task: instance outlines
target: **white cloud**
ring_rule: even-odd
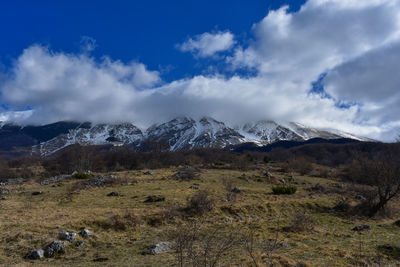
[[[227,78],[216,73],[206,76],[202,75],[162,84],[158,71],[150,71],[141,63],[125,63],[105,57],[99,63],[86,54],[55,53],[41,46],[33,46],[26,49],[15,62],[10,74],[0,86],[2,101],[16,109],[32,108],[32,114],[25,122],[46,123],[61,120],[72,120],[102,122],[130,121],[142,126],[184,115],[196,117],[211,116],[232,124],[267,118],[282,121],[295,121],[315,127],[334,128],[365,136],[386,140],[393,138],[400,127],[399,114],[400,94],[396,89],[400,83],[396,70],[400,68],[400,14],[400,2],[392,0],[368,0],[364,1],[346,0],[309,0],[297,13],[287,13],[287,6],[271,12],[263,19],[253,26],[254,38],[247,47],[236,46],[234,54],[226,60],[234,68],[252,68],[258,74],[253,77],[234,76]],[[229,32],[219,32],[214,34],[206,33],[195,37],[180,45],[180,49],[194,53],[197,57],[214,56],[219,52],[234,48],[234,36]],[[324,81],[327,92],[335,98],[330,99],[309,93],[312,83],[324,72],[328,73]],[[349,101],[358,103],[346,109],[337,107],[336,101]]]
[[[228,31],[224,32],[206,33],[201,34],[189,39],[183,43],[177,46],[177,48],[184,52],[190,52],[197,57],[209,57],[214,55],[219,52],[225,51],[231,49],[235,43],[234,39],[234,35]]]

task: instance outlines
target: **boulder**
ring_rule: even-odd
[[[59,232],[58,237],[61,240],[70,241],[68,242],[73,242],[75,238],[76,234],[77,233],[72,232],[62,231],[63,232]]]
[[[89,238],[93,236],[93,233],[89,230],[85,228],[83,228],[79,231],[79,235],[84,238]]]
[[[147,196],[146,201],[145,199],[144,203],[148,203],[157,202],[165,201],[165,197],[164,196],[150,195],[151,196]]]
[[[144,254],[156,255],[159,254],[164,253],[172,249],[172,244],[168,242],[160,242],[152,246],[147,249]]]
[[[32,195],[39,195],[43,193],[42,191],[36,191],[32,192]]]
[[[34,260],[43,258],[44,256],[44,251],[41,249],[35,249],[37,250],[32,250],[25,255],[24,258],[26,259],[30,259]]]
[[[110,193],[106,195],[110,197],[113,196],[118,196],[120,195],[116,192],[110,192]]]
[[[47,257],[52,257],[56,255],[57,254],[61,254],[65,253],[65,249],[66,245],[65,242],[59,240],[55,240],[44,248],[44,255]]]

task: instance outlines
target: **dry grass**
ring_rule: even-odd
[[[194,181],[180,181],[170,178],[178,169],[154,170],[154,175],[146,175],[141,172],[122,172],[118,174],[123,183],[116,183],[110,187],[89,188],[71,193],[70,189],[76,184],[76,179],[58,184],[41,186],[34,182],[7,187],[11,191],[6,200],[1,200],[0,225],[0,266],[28,266],[33,262],[38,266],[171,266],[175,261],[175,254],[171,252],[160,255],[141,255],[146,247],[160,241],[166,241],[186,218],[178,215],[173,207],[183,207],[197,190],[190,188]],[[274,252],[274,262],[279,266],[290,266],[300,262],[305,262],[310,266],[352,266],[360,262],[372,262],[380,256],[387,264],[400,265],[392,256],[377,249],[389,244],[397,249],[400,245],[399,235],[400,227],[393,225],[393,219],[369,220],[347,218],[335,213],[327,212],[343,197],[338,193],[313,193],[308,189],[318,183],[326,188],[334,188],[336,183],[327,179],[303,176],[295,176],[298,190],[294,195],[273,195],[271,189],[273,185],[262,179],[261,170],[247,171],[244,176],[242,171],[222,169],[201,170],[201,174],[196,182],[200,190],[207,190],[215,201],[215,208],[202,216],[204,229],[228,226],[238,230],[251,223],[257,230],[257,238],[264,240],[273,239],[277,232],[281,241],[288,243],[290,247],[281,247]],[[22,258],[29,250],[42,247],[55,239],[59,230],[76,231],[85,226],[94,232],[94,238],[85,241],[86,245],[80,248],[69,245],[65,254],[55,258],[36,261],[27,261]],[[276,227],[275,218],[280,217],[282,226],[291,225],[293,215],[300,212],[309,214],[316,223],[313,231],[296,231],[286,232]],[[251,260],[244,249],[234,249],[221,262],[223,266],[251,266]],[[234,203],[226,200],[226,187],[224,180],[228,179],[243,190]],[[350,230],[358,223],[370,223],[373,228],[360,236]],[[148,195],[165,195],[165,202],[143,203]],[[269,170],[276,179],[287,178],[284,174]],[[260,266],[265,266],[265,255],[259,251]],[[113,190],[120,195],[112,198],[105,196]],[[43,191],[42,195],[32,196],[32,191]],[[103,262],[94,262],[95,258],[108,258]],[[361,243],[362,252],[358,251]]]

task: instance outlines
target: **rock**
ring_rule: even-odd
[[[4,186],[11,185],[20,184],[24,182],[24,179],[22,178],[17,178],[13,179],[8,179],[8,180],[4,182],[0,182],[0,186]]]
[[[55,183],[61,182],[66,180],[71,179],[72,176],[70,175],[59,175],[57,176],[56,176],[40,181],[39,185],[45,185]],[[72,175],[75,175],[75,171],[74,174]]]
[[[145,175],[154,175],[154,172],[150,171],[146,171],[142,173]]]
[[[94,259],[93,258],[93,262],[104,262],[109,260],[109,258],[103,257],[99,257]]]
[[[286,242],[281,242],[280,245],[280,247],[286,248],[290,247],[290,244]]]
[[[243,191],[238,187],[234,187],[231,191],[231,192],[236,193],[240,193]]]
[[[295,181],[295,179],[293,175],[291,175],[288,180],[290,183],[296,182]]]
[[[108,194],[106,195],[110,197],[111,196],[118,196],[120,195],[116,192],[111,192]]]
[[[400,227],[400,220],[398,220],[394,222],[395,225]]]
[[[44,251],[41,249],[35,249],[37,250],[32,250],[25,255],[24,258],[26,259],[30,259],[34,260],[43,258],[44,256]]]
[[[165,197],[163,196],[149,195],[151,196],[147,196],[146,201],[145,199],[144,203],[148,203],[157,202],[165,201]]]
[[[366,199],[364,196],[360,195],[356,195],[355,198],[356,200],[365,201]]]
[[[43,193],[42,191],[36,191],[32,192],[32,195],[39,195]]]
[[[79,235],[84,238],[89,238],[93,236],[93,233],[89,230],[85,228],[83,228],[79,231]]]
[[[267,172],[264,173],[264,176],[270,178],[272,177],[271,173],[267,171]]]
[[[172,249],[172,247],[171,243],[167,242],[160,242],[156,244],[148,248],[148,249],[144,254],[156,255],[159,254],[164,253]]]
[[[199,189],[199,186],[197,185],[192,185],[188,188],[195,190]]]
[[[356,226],[351,230],[356,231],[360,231],[367,230],[371,229],[371,225],[367,224],[360,224]]]
[[[99,176],[92,178],[89,180],[85,181],[83,185],[85,186],[85,188],[95,187],[99,187],[107,185],[114,183],[117,178],[119,178],[115,175],[113,175],[105,176],[99,175]]]
[[[70,242],[74,241],[76,235],[77,234],[73,232],[61,231],[63,232],[59,232],[58,237],[61,240],[65,240]]]
[[[52,257],[57,254],[60,254],[65,253],[65,249],[66,245],[65,242],[59,240],[55,240],[44,248],[44,255],[47,257]]]
[[[7,199],[4,195],[3,197],[2,195],[1,200],[6,200]]]
[[[286,183],[285,179],[280,179],[279,181],[284,184]]]
[[[77,241],[73,244],[77,247],[81,247],[85,245],[85,242],[83,241]]]

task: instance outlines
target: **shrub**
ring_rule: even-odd
[[[192,197],[188,199],[188,202],[186,206],[183,210],[189,215],[202,215],[208,212],[213,210],[215,207],[215,200],[211,198],[209,192],[205,190],[201,190],[201,191],[196,192]]]
[[[133,213],[127,212],[124,216],[119,215],[115,215],[110,217],[106,219],[101,220],[93,221],[93,224],[106,230],[111,229],[117,231],[124,231],[130,228],[136,227],[142,223],[140,218],[139,218],[135,215]]]
[[[292,220],[292,224],[290,226],[284,227],[285,232],[286,231],[295,232],[305,232],[305,231],[309,232],[313,230],[316,223],[314,219],[305,213],[297,213],[293,216]]]
[[[199,171],[198,169],[191,166],[186,166],[182,168],[179,171],[173,175],[173,178],[183,181],[188,181],[192,180],[197,179],[199,175]]]
[[[73,176],[75,177],[73,178],[80,179],[88,179],[93,177],[93,174],[85,172],[76,172]]]
[[[282,194],[286,194],[290,195],[296,193],[297,189],[297,187],[293,185],[277,185],[272,187],[273,194],[278,195]]]

